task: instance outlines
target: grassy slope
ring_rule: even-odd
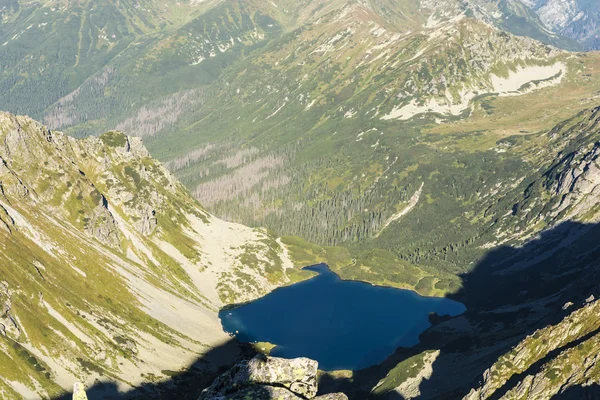
[[[431,118],[387,122],[372,117],[380,105],[380,115],[392,109],[393,92],[390,88],[403,84],[407,78],[402,72],[386,71],[390,60],[411,56],[386,55],[371,65],[365,65],[361,58],[372,43],[359,40],[361,33],[354,33],[336,43],[331,53],[324,55],[308,55],[331,39],[320,25],[291,33],[226,72],[227,86],[219,91],[215,100],[206,103],[192,124],[174,134],[160,137],[150,143],[151,149],[163,159],[173,160],[186,154],[190,146],[235,143],[234,147],[258,148],[261,154],[281,155],[287,164],[270,174],[292,180],[285,188],[269,191],[258,206],[239,206],[243,198],[261,192],[261,182],[242,195],[211,205],[214,212],[251,224],[266,225],[280,233],[302,236],[322,245],[345,245],[359,262],[339,269],[343,277],[418,289],[421,293],[442,294],[455,291],[459,287],[452,275],[463,271],[485,253],[483,246],[495,239],[485,230],[494,221],[483,213],[491,204],[490,193],[506,193],[514,190],[513,184],[545,164],[547,158],[531,159],[526,153],[534,148],[545,156],[543,132],[570,115],[593,104],[599,82],[596,71],[597,55],[555,56],[568,65],[568,74],[560,85],[517,97],[488,97],[475,101],[475,110],[469,118],[455,118],[437,126]],[[215,151],[195,165],[193,161],[176,173],[191,188],[234,175],[236,168],[217,167],[229,149]],[[371,225],[380,226],[391,214],[404,208],[423,182],[423,198],[410,214],[381,233]],[[529,134],[518,146],[519,151],[503,152],[504,137]],[[456,49],[439,47],[428,50],[435,60],[448,59]],[[402,52],[414,53],[423,43],[418,36],[400,48]],[[326,229],[304,227],[307,220],[328,222]],[[371,249],[382,249],[383,261],[369,255]],[[295,211],[298,203],[313,209],[312,213]],[[514,68],[516,64],[499,61],[498,69]],[[415,73],[427,88],[427,79],[422,70]],[[335,212],[341,213],[333,222],[328,221]],[[359,112],[350,118],[345,118],[346,112]],[[458,46],[467,46],[459,35]],[[273,215],[274,208],[285,217]],[[345,217],[349,209],[355,217]],[[440,72],[428,71],[433,77]],[[206,169],[209,175],[197,173]]]
[[[210,216],[158,162],[150,157],[140,143],[117,132],[108,132],[100,137],[77,140],[47,129],[27,118],[0,114],[0,136],[4,145],[1,150],[0,238],[2,273],[0,285],[1,325],[0,388],[32,397],[56,398],[77,379],[91,384],[96,379],[118,382],[126,388],[155,380],[163,369],[177,369],[227,339],[216,314],[224,301],[240,301],[263,295],[269,290],[286,282],[287,258],[273,237],[262,231],[225,223]],[[217,245],[205,245],[208,234],[217,235]],[[252,262],[246,261],[247,249],[252,249]]]

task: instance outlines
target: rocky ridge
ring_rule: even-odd
[[[423,347],[417,355],[410,352],[374,386],[373,394],[391,399],[399,393],[408,398],[436,398],[449,395],[470,400],[481,399],[570,399],[597,398],[600,377],[597,351],[599,344],[598,294],[599,214],[597,190],[600,184],[598,172],[598,132],[600,109],[595,108],[581,112],[550,130],[539,134],[538,138],[544,146],[544,151],[528,154],[528,161],[542,166],[483,207],[490,218],[495,240],[490,250],[469,273],[463,275],[462,298],[469,308],[465,315],[439,322],[421,336]],[[516,138],[498,143],[498,148],[514,152],[528,152],[528,142]],[[448,349],[443,343],[452,343]]]
[[[481,386],[472,390],[464,400],[476,400],[492,398],[513,399],[548,399],[563,395],[578,386],[585,388],[600,384],[600,361],[597,350],[600,345],[600,321],[597,316],[600,311],[600,302],[591,296],[583,307],[567,316],[558,324],[541,329],[526,338],[506,354],[499,358],[497,362],[484,373]],[[512,377],[517,383],[507,384]],[[571,304],[564,304],[567,309]]]
[[[521,0],[521,2],[529,7],[538,15],[540,19],[548,28],[557,33],[573,39],[577,41],[583,45],[586,50],[598,49],[600,45],[600,8],[597,3],[593,1],[575,0]]]
[[[600,187],[600,171],[599,162],[600,150],[597,134],[598,125],[600,120],[600,107],[581,112],[541,136],[548,147],[543,160],[531,160],[535,162],[545,164],[537,173],[537,179],[522,182],[516,189],[515,203],[510,213],[500,218],[495,229],[498,238],[507,241],[516,239],[522,242],[530,239],[538,233],[541,226],[550,228],[569,221],[577,221],[590,224],[600,221],[597,198]],[[509,145],[508,148],[517,148]]]
[[[0,119],[0,258],[3,273],[0,283],[0,396],[9,397],[49,398],[58,396],[78,380],[90,385],[104,381],[116,382],[121,390],[160,379],[164,371],[176,370],[227,341],[229,337],[222,331],[217,312],[224,303],[253,299],[288,281],[287,271],[292,265],[286,249],[266,231],[224,222],[208,214],[161,164],[150,157],[140,140],[115,131],[80,141],[52,131],[28,118],[2,113]],[[252,262],[248,262],[249,251],[253,254]],[[224,358],[216,364],[233,361]],[[219,366],[209,364],[208,371]]]

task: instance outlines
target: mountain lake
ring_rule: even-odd
[[[382,362],[399,347],[411,347],[419,343],[419,334],[430,327],[429,314],[457,316],[467,310],[463,304],[446,298],[424,297],[412,291],[387,287],[376,286],[362,282],[342,280],[323,263],[305,268],[319,274],[308,280],[277,289],[266,296],[237,307],[223,309],[219,314],[224,330],[233,335],[241,342],[268,342],[277,345],[270,351],[272,356],[288,358],[307,357],[319,361],[319,369],[328,371],[341,369],[359,370]]]

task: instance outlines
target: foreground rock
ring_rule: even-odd
[[[224,400],[249,399],[279,399],[283,400],[308,399],[333,400],[347,400],[347,396],[341,393],[331,394],[315,397],[318,389],[317,376],[318,362],[305,358],[298,358],[290,360],[259,355],[248,361],[242,361],[214,381],[212,385],[203,391],[199,400]]]

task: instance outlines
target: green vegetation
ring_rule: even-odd
[[[269,355],[272,350],[277,345],[267,342],[257,342],[252,344],[252,345],[256,351]]]
[[[372,393],[376,395],[380,395],[393,390],[409,379],[416,377],[418,373],[420,373],[424,366],[424,359],[427,355],[433,353],[429,351],[408,358],[397,365],[391,370],[378,386],[375,387]]]
[[[106,0],[102,6],[88,3],[62,11],[41,6],[12,10],[0,34],[7,43],[0,51],[0,58],[9,60],[1,83],[8,110],[19,111],[27,105],[29,115],[43,117],[52,128],[63,128],[73,135],[97,134],[114,128],[144,137],[153,155],[162,159],[203,205],[219,216],[253,226],[267,226],[275,235],[301,237],[319,248],[293,243],[290,250],[297,266],[326,261],[341,277],[414,289],[424,294],[442,295],[460,290],[459,275],[479,260],[496,238],[492,227],[523,189],[512,184],[548,165],[544,131],[586,106],[600,88],[598,56],[592,55],[569,57],[523,38],[510,35],[470,18],[458,21],[452,34],[429,38],[421,25],[428,17],[408,2],[374,7],[367,16],[388,30],[377,35],[354,18],[342,25],[337,18],[344,3],[335,1],[326,12],[309,4],[271,4],[255,1],[236,1],[198,6],[170,3],[165,11],[152,7],[129,10],[127,5]],[[490,71],[505,78],[522,66],[567,64],[561,84],[514,98],[489,94]],[[412,101],[422,105],[429,101],[461,103],[467,88],[474,90],[473,110],[447,116],[436,112],[406,120],[381,119]],[[74,225],[90,229],[107,219],[89,219],[87,207],[79,208],[77,186],[63,199],[64,188],[52,188],[50,172],[39,189],[70,210],[69,219]],[[156,189],[145,181],[146,174],[156,172],[151,165],[129,165],[112,172],[129,183],[133,194],[122,215],[133,209]],[[159,215],[162,237],[193,263],[199,259],[198,249],[176,228],[181,222],[175,215]],[[498,6],[500,11],[517,19],[506,27],[550,42],[561,38],[546,37],[535,23],[527,31],[522,23],[536,16]],[[113,131],[100,136],[107,146],[125,146],[123,135]],[[389,39],[402,26],[414,31],[401,41]],[[249,248],[242,261],[253,268],[260,262]],[[38,51],[36,62],[17,63],[26,53]],[[25,19],[33,24],[30,30],[12,38]],[[278,265],[267,271],[272,282],[281,281]],[[52,60],[49,53],[60,44],[60,60]],[[42,32],[47,39],[43,48],[33,39]],[[183,272],[172,268],[173,277],[186,281]],[[292,280],[306,278],[305,272],[293,271]],[[43,75],[45,84],[28,90]],[[97,172],[83,167],[91,180]],[[410,11],[413,19],[393,10]],[[422,186],[417,203],[409,204]],[[493,197],[508,197],[496,204]],[[28,93],[27,100],[13,94]],[[102,191],[111,188],[107,179]]]
[[[582,111],[595,105],[600,87],[599,54],[564,54],[542,44],[495,29],[472,8],[449,29],[423,28],[430,15],[412,1],[355,2],[233,1],[137,3],[86,0],[61,4],[12,2],[2,9],[0,32],[0,103],[6,110],[33,116],[74,136],[100,135],[100,139],[77,143],[26,120],[3,116],[0,125],[4,145],[0,201],[13,209],[0,207],[3,273],[0,300],[13,308],[3,318],[9,332],[0,338],[0,375],[11,381],[31,377],[52,397],[61,395],[45,358],[66,359],[81,377],[97,374],[124,381],[120,362],[136,362],[136,343],[149,336],[183,351],[199,344],[154,317],[182,311],[175,301],[151,316],[148,311],[168,295],[214,313],[216,305],[256,297],[277,286],[310,278],[304,266],[325,262],[342,278],[414,290],[426,296],[461,294],[463,279],[497,245],[518,245],[576,211],[578,221],[597,221],[600,207],[561,203],[568,195],[561,182],[574,171],[588,171],[597,140],[598,111]],[[255,230],[249,244],[231,246],[222,265],[211,266],[189,219],[192,214],[208,225],[209,217],[197,200],[218,216],[269,231]],[[541,83],[559,83],[519,96],[494,95],[493,75],[506,78],[526,66],[565,64],[559,75],[522,85],[522,91]],[[508,2],[487,3],[489,12],[503,12],[497,23],[514,32],[566,47],[573,44],[542,30],[537,19],[523,9],[507,9]],[[397,365],[375,392],[383,394],[423,369],[424,352]],[[490,376],[501,382],[545,356],[540,352],[518,366],[513,353],[505,355]],[[143,137],[153,155],[161,159],[191,192],[186,192],[166,171],[119,131]],[[217,282],[213,302],[198,287],[213,266]],[[543,371],[547,379],[558,384],[569,369],[558,362]],[[551,336],[542,331],[525,342],[548,353]],[[281,236],[296,268],[286,271],[276,236]],[[162,370],[163,376],[178,377],[180,371]],[[10,397],[13,390],[0,381],[0,389]],[[143,375],[150,381],[159,380],[157,371]],[[575,349],[589,355],[588,342]],[[150,286],[162,295],[143,293]]]
[[[204,235],[199,234],[213,223],[206,212],[160,164],[149,157],[136,139],[129,139],[130,152],[122,151],[128,139],[119,132],[110,132],[97,139],[77,140],[46,129],[26,118],[3,114],[0,118],[0,139],[7,145],[1,150],[4,168],[0,171],[2,186],[0,197],[0,240],[4,250],[0,253],[3,275],[0,284],[1,325],[0,346],[0,374],[11,382],[18,382],[25,386],[5,388],[3,394],[26,389],[41,396],[60,397],[64,391],[55,382],[53,366],[58,360],[74,380],[100,375],[114,381],[129,382],[149,345],[194,355],[215,343],[205,344],[182,332],[181,327],[165,322],[165,316],[174,315],[180,318],[192,308],[216,316],[219,299],[209,291],[201,291],[192,277],[206,279],[202,274],[210,266],[203,253]],[[231,279],[217,275],[215,283],[225,281],[230,291],[228,299],[233,302],[251,292],[258,297],[271,287],[282,284],[285,279],[279,245],[272,236],[263,231],[240,228],[243,233],[242,248],[222,256],[241,255],[231,264],[222,261],[218,267],[231,272]],[[217,338],[221,327],[216,323],[205,323],[199,337],[213,331]]]
[[[326,261],[341,277],[412,289],[427,295],[441,296],[461,290],[460,275],[471,268],[497,241],[497,224],[513,229],[533,222],[536,231],[549,223],[516,217],[500,223],[532,180],[518,181],[548,166],[557,149],[547,149],[547,129],[590,105],[600,86],[600,58],[592,54],[569,57],[522,37],[516,37],[470,18],[456,22],[452,33],[432,36],[421,28],[428,16],[409,2],[374,7],[363,17],[383,27],[379,34],[353,17],[343,24],[337,19],[345,2],[335,1],[325,10],[306,3],[235,1],[194,6],[170,2],[164,11],[153,6],[130,10],[128,5],[105,0],[102,5],[86,3],[61,10],[42,6],[11,9],[2,28],[0,58],[8,60],[1,83],[7,108],[43,118],[53,128],[65,129],[74,136],[104,133],[100,139],[109,147],[125,147],[127,139],[113,128],[144,137],[153,155],[161,159],[213,214],[252,226],[264,226],[286,239],[297,267]],[[146,179],[159,171],[153,163],[143,162],[115,168],[110,172],[134,195],[118,211],[150,230],[157,224],[161,237],[192,263],[198,262],[201,250],[180,230],[182,212],[167,210],[154,216],[139,207],[146,198],[167,193],[168,179],[155,186]],[[112,222],[104,215],[90,215],[116,182],[82,163],[83,176],[61,188],[54,169],[48,168],[36,191],[52,198],[52,205],[68,208],[68,222],[90,231]],[[504,77],[524,66],[553,65],[559,61],[568,67],[560,84],[513,98],[489,94],[491,73]],[[410,103],[422,105],[431,102],[457,106],[469,90],[473,90],[472,110],[443,115],[444,110],[400,120],[382,118]],[[255,270],[264,268],[270,284],[284,280],[276,253],[263,255],[274,264],[264,264],[251,247],[237,260]],[[184,271],[168,262],[163,253],[158,256],[174,282],[171,291],[191,282]],[[541,33],[534,24],[528,32],[518,21],[506,27],[534,36]],[[86,178],[96,183],[98,189],[91,194],[82,189]],[[311,275],[296,269],[288,274],[294,282]],[[32,28],[14,37],[24,20]],[[118,237],[122,250],[133,245]],[[42,33],[46,40],[42,47],[35,39]],[[413,19],[393,10],[410,11]],[[394,34],[407,35],[401,40],[391,40]],[[37,57],[18,62],[34,51]],[[519,10],[518,18],[534,18]],[[508,16],[515,10],[501,9]]]
[[[118,147],[124,147],[127,143],[127,138],[123,133],[115,131],[108,131],[110,132],[103,133],[100,138],[106,146],[117,148]],[[129,168],[131,171],[131,167],[126,167]]]

